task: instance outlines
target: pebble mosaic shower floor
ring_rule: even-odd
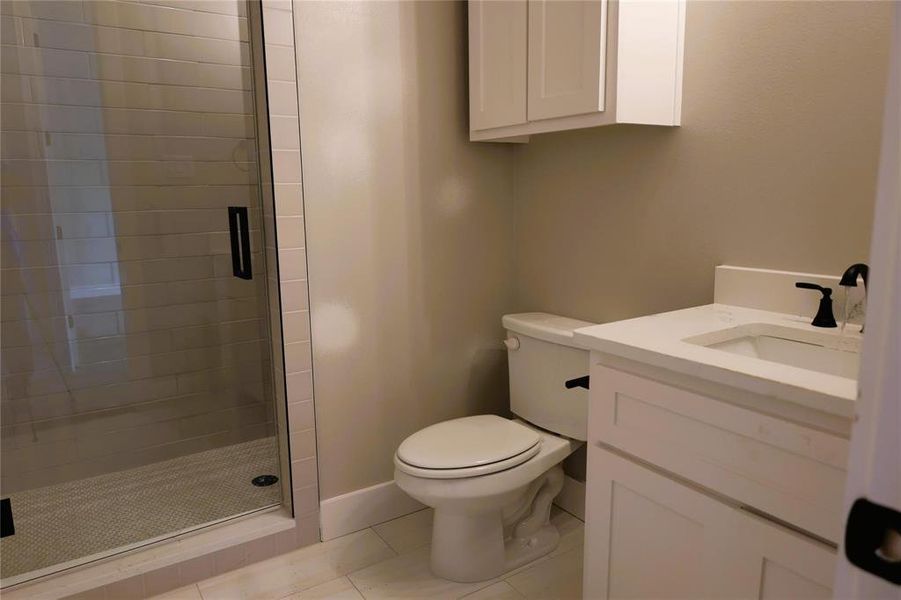
[[[27,491],[10,495],[15,523],[15,535],[0,539],[0,574],[4,579],[32,571],[87,557],[251,511],[279,504],[281,495],[279,483],[264,488],[252,485],[251,480],[260,474],[278,474],[277,438],[270,437],[207,451],[138,468]]]

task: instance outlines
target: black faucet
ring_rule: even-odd
[[[846,269],[841,278],[839,285],[846,288],[851,287],[857,287],[857,280],[859,276],[863,279],[864,289],[864,299],[866,299],[868,280],[869,266],[863,263],[855,263]],[[843,320],[843,327],[848,318],[846,308]],[[845,306],[847,306],[847,289],[845,292]],[[861,325],[861,334],[865,330]]]
[[[844,287],[856,287],[858,276],[863,278],[864,287],[866,290],[868,279],[868,274],[869,270],[868,265],[861,263],[856,263],[847,268],[843,274],[840,281],[840,285]]]
[[[816,290],[822,293],[817,313],[811,323],[814,327],[833,328],[837,327],[832,308],[832,289],[808,282],[798,282],[794,285],[798,288]]]

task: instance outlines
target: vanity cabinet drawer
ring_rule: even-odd
[[[837,544],[841,536],[842,506],[849,442],[843,438],[762,414],[715,399],[592,363],[588,437],[591,444],[612,447]]]

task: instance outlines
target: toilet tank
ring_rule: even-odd
[[[587,437],[588,390],[581,388],[566,389],[564,384],[567,380],[589,375],[589,351],[573,343],[573,331],[594,324],[588,322],[538,312],[506,315],[501,319],[508,336],[505,342],[508,350],[510,398],[512,412],[521,418],[544,429],[571,438],[584,441]]]

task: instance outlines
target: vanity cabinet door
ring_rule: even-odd
[[[493,1],[489,0],[474,0],[469,3],[469,26],[470,118],[472,131],[526,123],[527,29],[528,8],[526,0]]]
[[[739,509],[602,448],[593,446],[589,448],[586,508],[584,597],[593,599],[622,598],[757,598],[788,600],[831,597],[831,582],[836,556],[833,548]]]
[[[722,553],[723,557],[730,562],[730,567],[725,570],[733,580],[729,586],[744,598],[767,600],[827,600],[832,598],[832,586],[837,557],[835,549],[806,536],[782,527],[757,516],[738,509],[733,509],[733,518],[728,528],[729,535]]]
[[[598,447],[590,447],[588,459],[585,538],[584,599],[627,598],[686,599],[730,597],[722,582],[728,587],[728,574],[717,575],[732,564],[717,551],[721,544],[717,539],[729,522],[731,508],[706,496]]]
[[[604,109],[607,0],[528,0],[528,117],[530,121],[600,112]]]

